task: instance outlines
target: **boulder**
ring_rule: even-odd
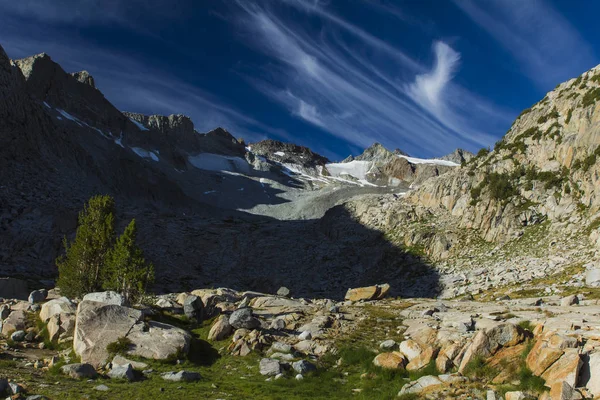
[[[119,365],[115,363],[107,375],[112,379],[125,379],[129,381],[135,381],[135,375],[134,370],[131,364]]]
[[[20,342],[24,341],[26,336],[26,332],[22,330],[19,330],[12,333],[10,339],[16,342]]]
[[[576,386],[578,374],[583,363],[579,354],[578,349],[573,349],[569,348],[564,350],[564,354],[545,371],[541,376],[546,382],[546,386],[553,387],[551,386],[558,382],[565,382],[574,387]]]
[[[277,360],[269,358],[262,358],[259,364],[259,370],[261,375],[269,376],[273,376],[277,375],[282,372],[280,362]]]
[[[103,292],[96,292],[87,294],[83,297],[83,301],[92,301],[106,304],[122,306],[127,306],[128,304],[125,298],[120,294],[116,292],[112,291],[107,291]]]
[[[183,370],[176,372],[168,372],[161,375],[162,379],[170,381],[179,382],[190,382],[197,381],[201,379],[201,375],[196,372],[187,371]]]
[[[47,322],[53,315],[62,314],[75,314],[76,310],[76,306],[69,299],[65,297],[60,298],[51,300],[43,304],[41,308],[40,314],[40,318],[43,322]]]
[[[107,345],[114,342],[130,333],[134,326],[142,320],[142,312],[138,310],[117,305],[98,302],[94,301],[84,300],[78,305],[76,319],[74,339],[73,345],[75,353],[81,357],[81,361],[92,364],[97,367],[105,364],[108,360],[109,353],[106,349]]]
[[[400,396],[407,394],[417,394],[424,390],[429,389],[435,387],[445,385],[439,378],[434,376],[428,375],[429,376],[424,376],[415,381],[407,383],[403,386],[398,394]]]
[[[47,297],[48,293],[46,289],[41,289],[33,291],[29,294],[28,301],[32,304],[39,303],[44,301]]]
[[[568,383],[563,381],[554,383],[551,387],[550,394],[550,398],[553,400],[571,400],[581,397],[574,397],[575,391],[573,387]]]
[[[283,297],[290,297],[291,292],[290,291],[287,287],[280,287],[277,292],[277,295]]]
[[[133,361],[128,359],[120,355],[116,355],[111,362],[111,367],[113,368],[116,366],[125,366],[129,364],[135,369],[137,369],[142,370],[147,368],[149,364],[143,363],[145,362]]]
[[[349,288],[345,296],[345,300],[353,301],[368,300],[378,300],[384,298],[388,293],[390,288],[389,284],[384,284],[380,285],[376,285],[372,286],[350,289]]]
[[[408,371],[416,371],[424,368],[436,357],[437,351],[433,346],[427,346],[418,356],[414,358],[405,366]]]
[[[589,391],[596,397],[600,397],[600,352],[596,352],[589,355],[589,359],[588,363],[589,367],[589,379],[586,386]]]
[[[585,281],[587,286],[590,287],[600,287],[600,269],[598,268],[594,268],[586,271]]]
[[[284,319],[282,318],[276,318],[275,317],[269,326],[269,329],[274,329],[272,330],[280,331],[286,328],[286,323]]]
[[[560,305],[563,307],[579,304],[579,299],[577,295],[569,295],[571,296],[567,296],[561,299]]]
[[[484,330],[479,331],[475,336],[465,352],[459,367],[459,372],[462,372],[468,363],[478,356],[489,357],[495,353],[499,348],[513,346],[520,343],[526,339],[526,333],[522,328],[516,325],[509,323],[501,323]]]
[[[0,322],[7,318],[10,314],[11,310],[10,306],[5,304],[5,305],[0,306]]]
[[[373,361],[374,365],[382,368],[391,369],[400,369],[405,367],[403,366],[407,364],[403,354],[399,352],[389,352],[387,353],[381,353],[376,356]]]
[[[2,334],[5,336],[15,331],[24,330],[26,327],[27,318],[24,311],[19,310],[17,311],[12,311],[9,315],[2,323]]]
[[[409,339],[401,342],[399,346],[400,352],[405,355],[409,362],[420,355],[424,348],[417,342],[413,340]]]
[[[505,396],[505,400],[523,400],[527,399],[527,397],[524,392],[520,391],[512,391],[510,392],[506,392]]]
[[[197,296],[193,295],[188,295],[185,299],[183,306],[184,310],[184,314],[191,320],[198,321],[202,321],[203,315],[204,305],[201,298]]]
[[[154,321],[144,323],[135,323],[126,337],[132,341],[132,348],[126,353],[128,354],[149,359],[162,360],[166,359],[179,352],[188,353],[191,340],[191,335],[186,331],[174,326]]]
[[[397,343],[393,340],[390,339],[385,341],[380,344],[380,349],[387,351],[391,351],[396,349],[398,347]]]
[[[96,378],[98,374],[92,365],[87,363],[77,363],[65,365],[61,368],[61,372],[73,378],[78,379],[84,378],[91,379]]]
[[[246,329],[258,329],[261,325],[259,320],[253,316],[252,309],[248,307],[236,310],[230,315],[229,320],[230,325],[237,329],[243,328]]]
[[[212,341],[219,341],[224,339],[231,335],[233,331],[233,328],[229,322],[229,317],[222,314],[215,322],[211,328],[208,335],[208,339]]]
[[[304,374],[318,370],[317,369],[317,367],[313,364],[305,360],[300,360],[293,363],[292,362],[292,366],[293,370],[297,372],[297,373]]]

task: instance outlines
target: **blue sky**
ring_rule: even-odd
[[[440,156],[460,147],[475,151],[500,139],[521,109],[531,106],[559,83],[577,75],[600,63],[595,17],[600,10],[599,2],[579,0],[556,2],[536,0],[327,0],[187,1],[179,0],[0,0],[0,42],[11,58],[19,58],[45,51],[69,72],[86,69],[95,77],[98,88],[121,110],[161,114],[181,113],[191,116],[199,132],[221,126],[248,141],[272,138],[306,145],[334,160],[359,152],[376,141],[391,149],[399,148],[417,157]]]

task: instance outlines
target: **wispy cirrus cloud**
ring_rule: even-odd
[[[267,72],[246,77],[258,90],[286,107],[292,115],[361,147],[377,142],[390,146],[399,146],[410,153],[421,155],[439,155],[457,146],[474,149],[491,144],[500,126],[503,130],[511,118],[511,113],[499,108],[451,82],[454,72],[458,66],[459,54],[441,41],[436,44],[436,66],[431,70],[389,44],[381,45],[378,39],[317,5],[288,0],[287,3],[324,22],[318,33],[305,29],[305,25],[284,18],[268,5],[259,5],[240,2],[239,24],[244,31],[243,37],[251,47],[269,57],[272,61],[261,66]],[[352,36],[355,40],[351,43],[344,39],[343,34]],[[468,106],[473,100],[481,103],[476,107]],[[477,107],[477,116],[468,114]],[[259,75],[269,77],[260,80]]]
[[[546,89],[588,69],[594,65],[594,55],[590,46],[564,17],[547,2],[543,0],[522,1],[518,0],[489,0],[484,2],[471,0],[454,0],[455,5],[459,8],[506,49],[514,58],[528,77]]]

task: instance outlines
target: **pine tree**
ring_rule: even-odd
[[[124,232],[117,240],[114,247],[109,253],[107,258],[104,279],[104,289],[117,291],[123,295],[127,301],[134,303],[140,300],[144,295],[148,286],[154,281],[154,269],[152,264],[147,264],[144,258],[141,250],[136,244],[136,238],[137,232],[135,219],[133,219],[127,227]]]
[[[102,287],[101,276],[106,257],[114,240],[114,200],[108,195],[92,197],[84,208],[79,214],[77,230],[75,240],[70,244],[64,238],[65,255],[60,257],[56,261],[59,271],[59,277],[57,284],[63,295],[73,298],[81,297],[87,293],[97,291]]]

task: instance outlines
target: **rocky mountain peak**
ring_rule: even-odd
[[[394,157],[395,157],[394,153],[385,148],[382,144],[376,142],[367,148],[361,155],[354,157],[354,160],[363,161],[370,161],[381,162],[388,161]]]
[[[307,147],[289,143],[282,142],[277,140],[268,139],[259,142],[250,144],[250,147],[255,154],[273,159],[281,162],[297,164],[307,168],[319,165],[324,165],[330,161],[327,158],[316,153]]]
[[[94,88],[96,88],[94,78],[90,75],[88,71],[82,70],[84,71],[75,72],[70,74],[76,79],[76,80],[80,82],[88,85]]]
[[[458,148],[453,152],[444,156],[440,157],[440,160],[444,160],[453,162],[457,164],[461,164],[469,161],[476,156],[472,153],[466,150],[459,148]]]

